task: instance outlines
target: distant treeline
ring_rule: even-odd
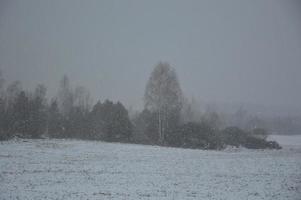
[[[46,98],[46,87],[42,85],[38,85],[34,92],[27,92],[22,89],[20,82],[17,81],[8,86],[1,96],[0,101],[0,108],[1,112],[0,121],[0,135],[1,139],[8,139],[13,137],[34,138],[48,137],[55,138],[66,138],[93,139],[109,141],[130,141],[133,126],[129,119],[128,112],[120,102],[114,103],[108,100],[102,103],[98,101],[92,108],[89,93],[84,87],[71,88],[69,80],[65,75],[61,81],[59,91],[57,97],[49,102]]]
[[[109,100],[102,102],[99,101],[93,106],[88,90],[81,86],[73,88],[67,76],[63,76],[56,97],[50,100],[46,99],[46,87],[43,85],[38,85],[34,91],[25,91],[22,87],[20,82],[16,81],[5,87],[2,73],[0,73],[0,139],[4,140],[16,137],[27,138],[70,138],[96,140],[115,142],[128,142],[146,144],[191,148],[212,149],[224,149],[227,145],[236,146],[243,146],[249,148],[281,148],[276,142],[270,142],[266,141],[267,133],[265,129],[256,126],[246,130],[236,127],[220,127],[219,122],[220,117],[217,113],[211,112],[206,113],[197,117],[191,105],[188,104],[184,97],[174,69],[167,63],[160,62],[154,69],[150,76],[145,89],[144,101],[145,105],[143,111],[137,113],[130,118],[128,111],[121,102],[113,102]]]

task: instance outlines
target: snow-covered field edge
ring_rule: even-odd
[[[300,136],[271,136],[268,140],[277,140],[284,148],[280,150],[258,150],[236,149],[220,151],[208,151],[143,145],[108,143],[96,141],[62,140],[51,139],[31,140],[17,139],[0,143],[0,199],[144,199],[246,199],[301,200],[301,151]]]

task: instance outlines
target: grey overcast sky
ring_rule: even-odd
[[[49,96],[55,95],[59,81],[64,73],[68,75],[74,85],[83,85],[88,87],[95,100],[107,98],[124,102],[128,106],[141,107],[146,82],[154,66],[160,61],[167,61],[176,69],[183,91],[187,97],[193,96],[207,102],[243,102],[267,105],[283,105],[301,108],[301,1],[285,0],[210,0],[206,1],[198,0],[118,0],[84,0],[0,0],[0,66],[7,81],[20,80],[26,88],[32,88],[39,83],[44,83],[48,88]]]

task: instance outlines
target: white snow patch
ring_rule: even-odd
[[[127,199],[214,199],[218,200],[222,199],[237,200],[247,199],[300,200],[301,194],[301,156],[300,145],[298,151],[289,149],[273,150],[209,151],[158,147],[126,144],[117,144],[89,141],[65,140],[17,140],[0,143],[0,199],[28,199],[32,200],[37,199]]]

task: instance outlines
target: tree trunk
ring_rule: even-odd
[[[158,118],[158,123],[159,127],[158,125],[159,133],[159,143],[162,144],[162,123],[161,119],[162,121],[161,116],[161,110],[159,110],[158,115],[159,115]]]

